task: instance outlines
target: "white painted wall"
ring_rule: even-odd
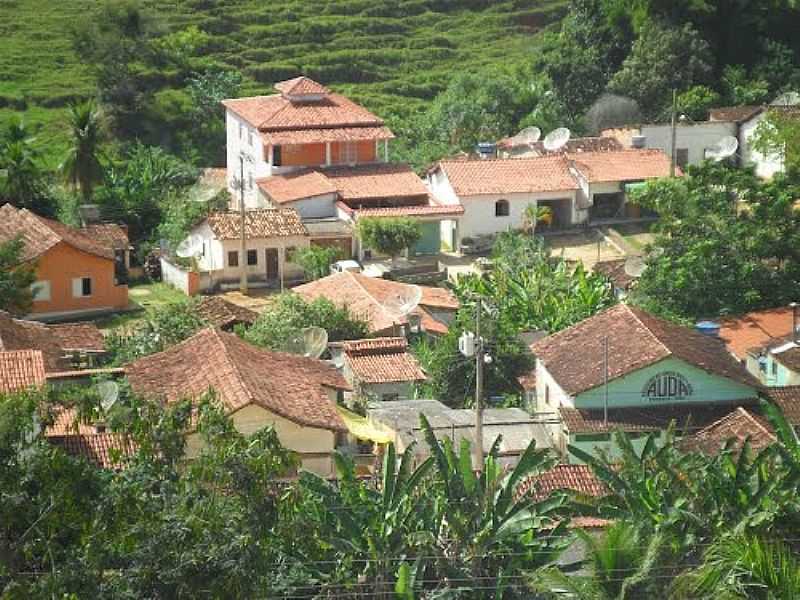
[[[759,124],[764,121],[767,112],[761,112],[749,121],[741,124],[739,131],[739,138],[740,148],[739,153],[742,158],[742,163],[746,166],[755,166],[755,171],[757,176],[767,179],[772,177],[777,173],[783,172],[784,168],[784,157],[781,155],[765,155],[753,148],[753,138],[756,134]]]
[[[692,124],[678,124],[676,131],[676,149],[685,148],[689,150],[689,164],[700,164],[705,158],[705,150],[713,146],[726,136],[737,136],[737,127],[735,123],[720,121],[709,121]],[[646,148],[656,148],[660,149],[670,156],[671,148],[671,124],[666,124],[641,125],[641,135],[646,136]]]
[[[337,198],[337,194],[333,193],[294,201],[290,203],[291,208],[295,209],[302,219],[308,219],[332,217],[336,217],[337,211],[335,204]],[[277,208],[284,206],[273,202],[262,192],[259,192],[261,200],[266,207]]]
[[[234,205],[238,206],[240,191],[236,183],[240,175],[240,154],[244,155],[251,160],[245,160],[244,167],[245,191],[245,205],[249,208],[255,208],[264,206],[260,202],[260,196],[255,180],[271,175],[270,166],[265,160],[262,140],[257,129],[249,124],[230,110],[226,108],[226,142],[227,164],[227,180],[228,188],[232,196]],[[251,177],[253,183],[250,185]]]
[[[498,194],[460,197],[460,201],[464,208],[464,213],[460,219],[459,230],[460,238],[477,235],[498,233],[511,229],[518,229],[523,226],[524,218],[524,213],[528,205],[534,204],[539,200],[562,200],[568,207],[570,218],[570,223],[575,223],[575,191],[565,192],[522,194]],[[509,201],[509,217],[495,217],[495,203],[501,199]]]

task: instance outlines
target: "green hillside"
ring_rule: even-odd
[[[239,70],[245,77],[245,93],[267,92],[274,81],[304,73],[354,97],[384,116],[401,115],[420,107],[444,88],[454,73],[478,70],[487,65],[511,65],[532,59],[536,32],[561,18],[565,9],[565,0],[285,0],[281,2],[256,0],[174,0],[170,2],[144,1],[159,28],[173,32],[194,24],[210,37],[202,50],[211,62]],[[92,94],[95,87],[91,67],[81,64],[72,47],[71,32],[75,26],[91,18],[99,3],[94,1],[0,0],[0,118],[22,111],[30,124],[44,124],[40,137],[57,146],[62,131],[61,112],[70,100]]]

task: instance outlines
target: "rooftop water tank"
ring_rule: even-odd
[[[695,324],[695,329],[702,334],[711,337],[718,337],[720,329],[720,324],[712,321],[701,321]]]
[[[646,147],[646,137],[642,135],[631,135],[631,147],[639,149]]]
[[[496,144],[488,142],[484,142],[482,143],[478,143],[476,148],[478,155],[482,158],[492,158],[496,157]]]

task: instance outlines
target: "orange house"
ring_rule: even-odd
[[[44,320],[105,313],[128,308],[128,288],[126,282],[118,280],[116,265],[120,260],[119,254],[105,241],[88,235],[86,231],[68,226],[39,216],[25,209],[18,209],[9,204],[0,206],[0,244],[19,237],[23,240],[22,262],[35,262],[37,279],[32,288],[34,298],[30,316]]]

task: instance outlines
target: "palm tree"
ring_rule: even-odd
[[[556,567],[547,568],[534,575],[532,582],[534,587],[543,592],[564,591],[577,600],[623,600],[655,596],[647,593],[647,587],[653,583],[651,576],[654,571],[659,571],[659,558],[665,545],[660,534],[652,535],[649,540],[633,526],[624,522],[618,522],[608,527],[598,538],[578,529],[577,536],[585,551],[586,557],[584,561],[588,568],[587,574],[568,574]]]
[[[787,545],[780,541],[766,540],[762,538],[741,534],[725,536],[710,547],[701,566],[678,578],[673,587],[675,598],[708,599],[732,599],[797,600],[800,596],[800,562]]]
[[[88,100],[82,103],[72,104],[69,109],[68,122],[71,134],[71,145],[59,169],[66,181],[74,187],[79,187],[85,204],[90,201],[95,184],[103,180],[103,168],[99,156],[99,147],[101,136],[101,127],[100,114],[94,101]]]
[[[538,203],[530,203],[526,207],[523,214],[523,229],[532,236],[535,235],[536,228],[539,223],[544,223],[548,225],[552,224],[553,216],[553,212],[551,208],[546,206],[539,206]]]

